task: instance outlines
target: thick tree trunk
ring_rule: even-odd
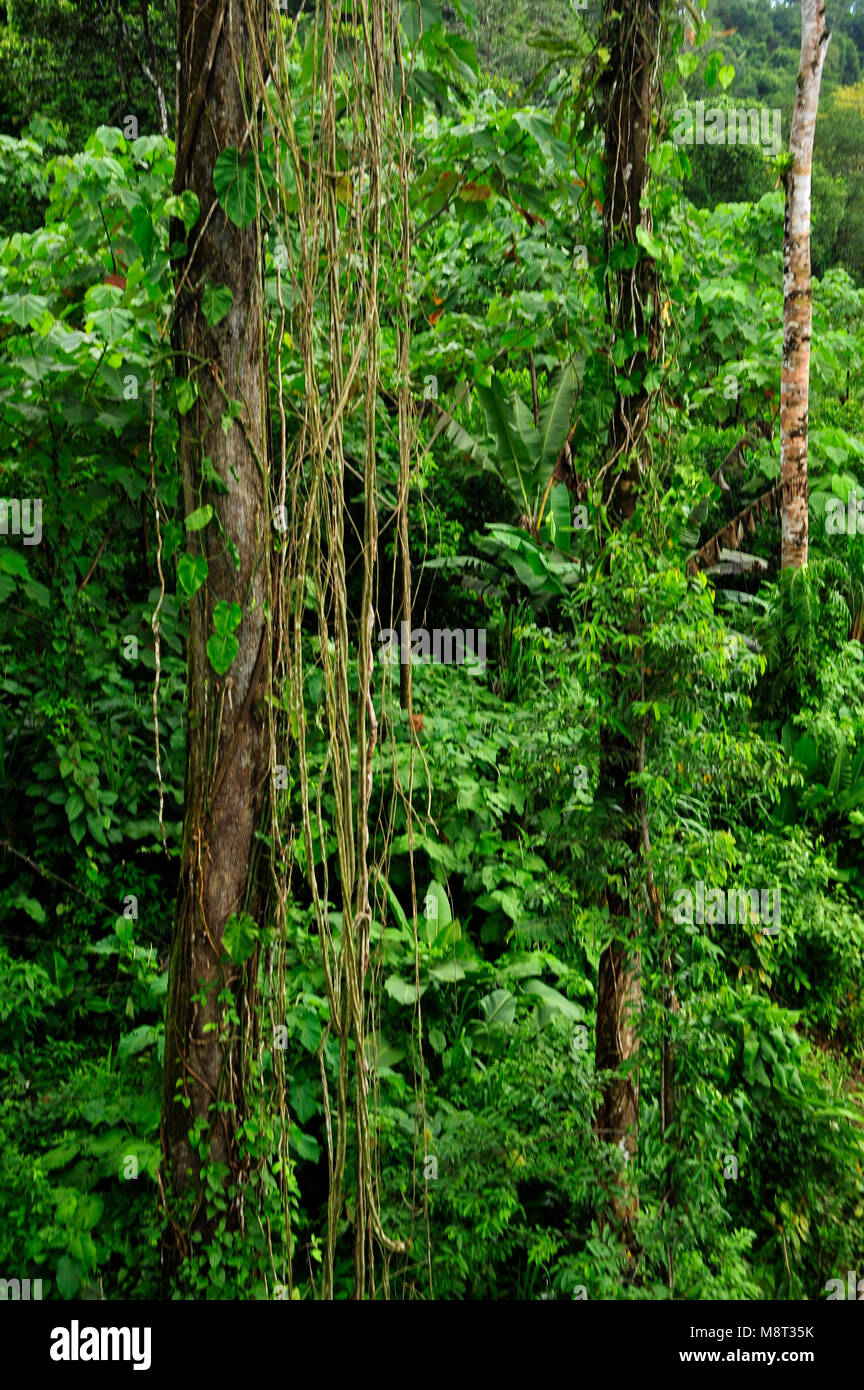
[[[245,81],[247,108],[253,109],[250,21],[266,29],[267,3],[254,0],[180,0],[176,193],[191,188],[200,199],[201,215],[190,235],[188,253],[178,268],[179,302],[173,338],[179,369],[198,389],[194,408],[180,419],[180,456],[186,515],[208,503],[215,516],[205,529],[188,534],[188,549],[206,556],[209,577],[192,599],[188,645],[187,736],[183,846],[169,984],[164,1064],[163,1139],[171,1229],[166,1240],[166,1268],[182,1254],[189,1229],[211,1236],[221,1214],[201,1175],[202,1162],[189,1131],[194,1127],[205,1135],[210,1163],[220,1165],[226,1193],[224,1216],[230,1227],[242,1223],[236,1131],[243,1118],[243,1036],[250,1023],[255,957],[244,966],[232,965],[223,948],[224,926],[233,913],[260,917],[264,900],[256,875],[256,832],[261,826],[270,780],[266,701],[270,688],[270,638],[264,616],[270,597],[270,522],[267,479],[267,380],[263,341],[261,253],[257,222],[240,231],[216,204],[212,172],[217,155],[230,146],[248,155],[248,133],[240,83]],[[217,675],[206,651],[217,601],[240,605],[239,650],[224,675]],[[201,293],[207,284],[226,286],[234,295],[231,310],[212,328],[201,313]],[[225,432],[221,422],[230,400],[242,402],[242,414]],[[202,460],[206,455],[224,485],[221,489],[203,480]]]
[[[637,228],[641,225],[651,231],[650,214],[640,205],[647,180],[652,114],[659,81],[660,0],[608,0],[605,32],[612,56],[603,80],[606,187],[603,213],[604,241],[607,259],[616,245],[637,245]],[[656,264],[644,254],[633,268],[621,268],[616,274],[616,302],[606,305],[618,342],[633,342],[633,350],[618,371],[637,384],[633,394],[617,393],[608,439],[610,461],[627,460],[631,466],[615,477],[611,468],[607,497],[618,520],[631,516],[635,508],[642,462],[640,443],[646,427],[648,394],[642,383],[647,369],[656,356],[660,321]],[[648,351],[634,345],[636,340],[648,334]],[[654,309],[650,317],[645,314],[649,305]]]
[[[784,280],[784,328],[781,394],[781,483],[783,500],[781,566],[799,568],[806,565],[808,556],[808,435],[809,371],[812,319],[812,296],[810,250],[811,185],[812,157],[820,84],[829,39],[825,19],[825,0],[802,0],[802,31],[801,58],[790,135],[791,166],[786,176],[786,193],[783,258]]]
[[[603,37],[612,54],[603,81],[606,183],[604,209],[604,236],[607,261],[616,246],[637,244],[637,229],[645,217],[640,201],[647,178],[652,114],[658,79],[661,0],[606,0]],[[629,942],[635,928],[628,888],[629,868],[623,872],[623,889],[607,893],[613,937],[599,961],[595,1063],[598,1070],[617,1073],[608,1080],[594,1123],[601,1138],[618,1146],[627,1161],[635,1154],[639,1119],[638,1054],[638,1018],[641,1002],[641,959]],[[616,340],[633,345],[627,363],[618,370],[638,383],[633,394],[618,393],[610,423],[605,494],[611,516],[620,521],[634,514],[642,468],[641,442],[647,425],[649,396],[641,382],[657,348],[659,315],[656,267],[651,259],[643,256],[634,268],[618,270],[607,308]],[[638,767],[638,747],[606,733],[601,747],[600,782],[611,803],[623,811],[623,835],[631,866],[641,853],[639,811],[631,780]],[[610,1195],[613,1212],[626,1225],[636,1210],[636,1190],[629,1184]],[[610,699],[615,706],[635,698],[637,691],[611,690]],[[648,353],[635,341],[647,333]]]

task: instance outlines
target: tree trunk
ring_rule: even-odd
[[[184,828],[166,1018],[162,1131],[171,1229],[165,1239],[165,1265],[168,1272],[182,1255],[190,1230],[209,1240],[222,1217],[231,1228],[243,1224],[237,1128],[243,1119],[244,1034],[251,1024],[256,959],[234,966],[224,952],[223,935],[229,917],[246,913],[257,923],[265,906],[256,871],[256,839],[270,791],[269,742],[266,700],[271,688],[270,639],[264,613],[270,599],[270,518],[268,505],[267,378],[263,328],[261,251],[257,221],[240,231],[216,205],[212,171],[218,154],[230,146],[248,155],[249,136],[241,91],[241,72],[248,108],[255,110],[256,94],[248,91],[252,72],[250,22],[266,30],[267,4],[259,0],[180,0],[176,192],[194,190],[202,212],[188,239],[188,253],[177,268],[178,304],[174,332],[177,369],[198,389],[195,405],[180,421],[180,458],[186,515],[208,503],[215,515],[205,529],[188,533],[188,549],[207,558],[208,578],[192,599],[189,630]],[[219,601],[239,604],[243,616],[234,634],[240,646],[226,672],[219,676],[207,654],[214,608]],[[201,312],[201,292],[207,284],[227,286],[234,297],[229,313],[211,328]],[[215,1201],[201,1171],[204,1163],[218,1165],[225,1195]],[[221,421],[230,400],[242,403],[241,416],[224,432]],[[203,481],[202,459],[208,457],[224,488]],[[197,1145],[203,1135],[208,1156],[202,1163]]]
[[[825,21],[825,0],[802,0],[802,29],[801,58],[790,135],[791,168],[787,171],[783,255],[784,285],[784,333],[781,390],[781,482],[783,501],[781,567],[803,568],[808,559],[808,432],[809,372],[812,314],[810,243],[811,177],[813,147],[820,86],[829,37]]]
[[[606,182],[604,208],[604,239],[607,262],[615,246],[637,244],[637,229],[645,217],[640,203],[647,178],[652,113],[657,84],[661,0],[607,0],[604,21],[604,41],[611,55],[603,80]],[[638,1015],[641,1003],[641,955],[629,944],[634,928],[628,883],[629,868],[623,871],[623,889],[607,892],[613,938],[599,961],[595,1063],[598,1070],[616,1073],[607,1080],[594,1125],[601,1138],[617,1145],[628,1162],[636,1151],[639,1113],[638,1058]],[[615,300],[609,294],[608,311],[616,341],[631,341],[633,350],[619,371],[638,383],[633,395],[617,394],[609,431],[604,491],[609,513],[619,523],[635,511],[642,466],[641,443],[648,421],[649,395],[642,380],[657,351],[659,314],[656,266],[644,255],[634,268],[618,270],[614,282]],[[601,745],[600,782],[612,806],[621,808],[628,864],[633,866],[641,852],[639,809],[631,780],[638,767],[638,746],[606,730]],[[635,1191],[629,1183],[611,1195],[612,1212],[627,1226],[636,1210]],[[638,691],[624,691],[617,676],[609,697],[614,708],[635,698]],[[647,333],[648,352],[636,346],[636,339]],[[631,627],[638,629],[638,615],[633,613]],[[654,314],[645,315],[650,302]]]

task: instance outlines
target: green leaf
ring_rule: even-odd
[[[213,624],[216,631],[220,636],[225,636],[236,631],[242,621],[242,611],[240,605],[235,602],[229,603],[221,599],[214,607],[213,616]]]
[[[0,302],[0,315],[9,319],[23,328],[32,323],[44,313],[48,306],[48,300],[42,296],[26,293],[18,295],[6,295]]]
[[[202,312],[208,324],[212,327],[221,322],[229,312],[233,304],[233,294],[230,288],[221,284],[209,284],[205,287],[202,297],[201,306]]]
[[[242,228],[250,225],[257,213],[256,173],[255,162],[251,153],[242,158],[236,149],[230,148],[221,153],[215,161],[213,176],[214,187],[220,204],[229,219],[236,225]],[[271,172],[263,162],[261,168],[263,186],[267,187],[272,185],[273,180]]]
[[[120,1039],[117,1052],[118,1057],[122,1059],[138,1054],[155,1043],[157,1036],[157,1028],[151,1025],[142,1025]]]
[[[730,64],[723,64],[719,67],[717,75],[720,85],[724,90],[728,88],[734,79],[735,73],[734,65]]]
[[[182,379],[176,383],[176,390],[177,408],[182,417],[191,410],[196,398],[197,393],[196,389],[190,381],[186,379]]]
[[[643,226],[639,225],[636,228],[636,238],[639,243],[652,259],[661,260],[663,256],[664,250],[662,243],[653,236]]]
[[[445,983],[455,983],[465,978],[467,973],[462,963],[455,960],[449,960],[429,966],[429,972],[437,981]]]
[[[505,1027],[511,1025],[515,1019],[516,1009],[516,999],[510,991],[505,989],[498,989],[480,1000],[479,1007],[486,1023],[489,1027]]]
[[[219,675],[223,675],[228,669],[236,657],[239,650],[239,641],[232,635],[212,634],[208,640],[207,645],[207,654],[214,669]]]
[[[528,979],[522,987],[523,993],[538,996],[543,1002],[545,1006],[541,1013],[541,1021],[545,1023],[554,1012],[568,1019],[575,1021],[582,1021],[586,1014],[582,1007],[573,1003],[557,990],[538,979]]]
[[[576,386],[573,368],[568,363],[556,373],[551,382],[549,394],[540,411],[541,461],[544,465],[551,468],[556,462],[569,431],[571,416],[576,397]]]
[[[35,899],[30,897],[25,894],[18,894],[11,905],[22,910],[34,921],[41,925],[45,923],[46,919],[46,914],[44,909],[40,903]]]
[[[80,1148],[77,1141],[65,1141],[60,1144],[41,1154],[38,1160],[39,1169],[45,1173],[66,1166],[71,1160],[80,1156]]]
[[[21,551],[4,546],[0,551],[0,571],[27,579],[30,578],[26,559]]]
[[[396,1002],[405,1005],[413,1005],[418,997],[415,984],[407,982],[397,975],[391,975],[385,983],[385,990]],[[423,990],[419,991],[422,995]]]
[[[188,531],[195,531],[202,530],[209,522],[213,516],[213,509],[210,504],[206,504],[193,511],[185,520],[185,526]]]
[[[179,218],[183,222],[184,228],[187,233],[200,216],[200,204],[197,195],[191,190],[186,189],[179,195],[171,195],[165,200],[164,209],[166,216]]]
[[[429,945],[433,944],[439,935],[452,921],[452,915],[448,898],[445,889],[434,879],[429,885],[424,900],[423,909],[426,925],[426,935]]]
[[[542,951],[529,952],[517,952],[507,960],[507,963],[497,970],[496,975],[499,980],[510,979],[520,979],[540,976],[547,967],[547,962],[550,958]]]
[[[141,253],[142,258],[145,264],[150,262],[156,239],[156,234],[152,220],[146,209],[140,204],[133,207],[130,214],[133,238]]]
[[[388,899],[391,905],[398,924],[402,930],[407,935],[409,939],[413,939],[413,935],[411,926],[394,890],[388,880],[382,879]]]
[[[819,763],[819,751],[816,743],[810,735],[803,735],[796,743],[792,755],[794,761],[803,765],[808,775],[812,777],[818,769]]]
[[[258,928],[253,918],[247,913],[230,915],[225,925],[222,942],[233,964],[244,964],[254,952],[258,937]]]
[[[49,608],[51,601],[51,595],[49,589],[37,581],[33,580],[28,580],[24,585],[24,595],[43,608]]]
[[[478,386],[477,393],[484,410],[487,426],[497,445],[496,455],[498,468],[505,485],[516,503],[526,514],[532,514],[532,504],[528,494],[536,491],[535,467],[527,442],[519,430],[514,410],[504,398],[497,381],[494,377],[490,387]]]
[[[125,309],[113,308],[105,308],[92,314],[85,325],[88,332],[95,330],[109,343],[113,343],[121,338],[133,327],[134,321],[132,313]]]
[[[318,1163],[320,1156],[320,1150],[317,1141],[311,1136],[307,1135],[292,1123],[289,1127],[289,1146],[297,1155],[300,1159],[313,1163]]]
[[[72,1299],[80,1288],[82,1268],[78,1261],[74,1261],[64,1254],[58,1261],[56,1275],[58,1289],[64,1299]]]
[[[208,571],[207,559],[202,555],[193,555],[187,552],[181,556],[178,565],[178,581],[186,594],[190,597],[194,595],[207,579]]]

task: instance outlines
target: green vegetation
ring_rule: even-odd
[[[452,14],[422,0],[424,35],[413,80],[412,269],[407,294],[413,446],[407,512],[415,628],[486,630],[486,665],[415,665],[410,720],[376,659],[373,688],[379,731],[369,812],[371,903],[367,1052],[376,1198],[391,1250],[379,1294],[395,1299],[822,1299],[826,1280],[864,1267],[864,649],[864,383],[864,14],[837,7],[817,130],[814,182],[814,311],[810,431],[810,561],[803,571],[779,571],[779,518],[754,509],[743,536],[706,575],[697,552],[778,483],[782,309],[783,163],[758,149],[675,145],[671,112],[696,101],[780,107],[785,148],[798,59],[799,7],[756,0],[712,0],[713,37],[695,48],[682,24],[650,160],[651,231],[605,263],[602,137],[586,95],[596,81],[598,5],[463,3]],[[149,65],[142,6],[2,5],[0,39],[10,75],[0,110],[0,494],[41,502],[41,544],[23,522],[0,540],[0,1270],[51,1280],[48,1297],[154,1298],[160,1293],[159,1241],[166,1221],[160,1127],[165,1008],[183,829],[188,616],[218,545],[206,488],[225,486],[204,457],[198,496],[182,495],[177,450],[200,388],[177,369],[171,330],[177,262],[202,213],[193,194],[173,195],[174,153],[141,63],[118,68],[101,40],[120,16]],[[332,782],[327,663],[316,620],[316,574],[296,612],[304,685],[274,699],[295,741],[276,787],[286,919],[237,907],[222,943],[234,965],[254,964],[262,1011],[241,1132],[250,1212],[243,1236],[227,1225],[186,1262],[183,1288],[205,1298],[317,1297],[327,1236],[329,1111],[341,1068],[311,879],[338,946],[351,908],[339,898],[340,810]],[[608,275],[648,256],[659,266],[661,352],[646,374],[653,407],[636,510],[619,525],[599,474],[613,408],[631,357],[606,321]],[[592,1128],[604,1079],[594,1068],[599,959],[613,932],[610,903],[628,882],[641,969],[639,1152],[628,1162]],[[400,619],[384,589],[398,562],[400,282],[381,276],[377,459],[380,577],[375,633]],[[272,440],[302,456],[307,382],[279,225],[262,209]],[[347,686],[356,701],[361,682],[363,476],[369,421],[361,388],[344,414]],[[650,876],[620,828],[629,813],[608,777],[609,744],[642,747],[634,794],[650,828]],[[778,892],[779,931],[750,913],[678,921],[676,892]],[[312,161],[311,17],[302,18],[287,49],[298,138]],[[335,1249],[334,1297],[351,1298],[356,1135],[352,1131]],[[256,218],[256,178],[235,153],[216,173],[220,206],[234,226]],[[206,646],[214,672],[230,672],[241,613],[221,602]],[[627,1240],[608,1218],[606,1195],[626,1178],[640,1195]],[[149,5],[159,70],[174,72],[169,7]],[[662,1054],[674,1046],[675,1125],[661,1123]],[[215,332],[232,307],[222,284],[205,284],[201,310]],[[320,390],[330,390],[327,303],[315,305]],[[339,131],[347,150],[354,80],[347,65]],[[302,833],[305,776],[312,790],[313,863]],[[259,195],[276,178],[266,129]],[[242,404],[227,399],[220,428],[237,433]],[[400,187],[383,189],[395,220]]]

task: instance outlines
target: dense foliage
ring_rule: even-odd
[[[422,0],[425,40],[414,89],[415,156],[411,366],[420,443],[410,499],[417,626],[487,630],[486,665],[414,667],[422,759],[406,799],[409,736],[394,696],[386,708],[397,757],[376,767],[372,826],[387,854],[376,859],[374,1077],[381,1221],[412,1248],[389,1257],[385,1288],[395,1298],[819,1299],[827,1279],[864,1265],[861,1091],[864,1034],[864,541],[854,523],[864,478],[864,313],[862,217],[864,15],[838,13],[817,133],[811,435],[811,559],[806,571],[780,574],[777,517],[758,516],[746,544],[756,561],[744,572],[688,573],[698,548],[776,483],[782,307],[780,162],[756,148],[679,147],[666,129],[652,156],[653,231],[643,245],[661,267],[664,383],[650,432],[651,482],[629,522],[613,530],[592,474],[619,380],[605,322],[600,145],[579,93],[590,77],[591,9],[549,4],[531,51],[523,38],[536,6],[461,5],[448,18]],[[174,144],[160,133],[155,89],[132,63],[119,74],[99,43],[111,6],[2,6],[11,77],[0,111],[0,492],[41,502],[41,545],[22,528],[0,538],[0,1269],[51,1279],[50,1296],[153,1297],[159,1287],[160,1098],[164,1005],[183,803],[185,636],[189,599],[203,581],[186,541],[206,519],[187,511],[177,477],[178,424],[192,403],[171,356],[172,245],[200,210],[171,194]],[[600,776],[602,742],[612,731],[642,741],[654,874],[665,917],[662,941],[646,915],[642,947],[638,1257],[601,1218],[601,1196],[623,1159],[591,1129],[599,1082],[593,1067],[597,965],[626,845],[608,833],[620,810]],[[327,1123],[319,1078],[337,1064],[310,901],[298,891],[290,906],[285,1058],[291,1126],[291,1268],[295,1297],[314,1297],[327,1198]],[[780,106],[786,136],[797,62],[797,6],[716,0],[708,45],[680,55],[668,109],[702,100]],[[194,1273],[202,1297],[273,1296],[263,1274],[281,1217],[273,1121],[264,1101],[244,1135],[257,1166],[259,1221],[213,1245]],[[697,886],[778,893],[781,925],[673,914],[676,892]],[[673,1142],[662,1134],[658,1102],[660,1041],[672,1026],[679,1110]],[[312,779],[326,760],[320,684],[313,669],[303,693]],[[302,373],[286,352],[281,383],[289,433],[299,431]],[[383,358],[396,381],[397,287],[381,310]],[[382,505],[392,505],[399,459],[384,428],[379,463]],[[278,244],[268,228],[266,297],[275,363]],[[171,72],[167,7],[150,4],[154,52]],[[158,605],[161,804],[154,755],[154,612]],[[296,100],[308,102],[303,54],[314,20],[298,30]],[[56,74],[71,53],[93,60],[61,94]],[[320,854],[335,859],[334,807],[323,802]],[[552,477],[568,434],[578,492]],[[300,786],[291,767],[279,814],[296,823]],[[363,457],[362,408],[346,423],[346,453]],[[675,961],[675,1011],[661,1010],[667,955]],[[350,1242],[346,1231],[337,1295],[351,1296]],[[274,1076],[268,1047],[259,1056],[263,1098]],[[238,918],[232,949],[242,959],[249,924]]]

